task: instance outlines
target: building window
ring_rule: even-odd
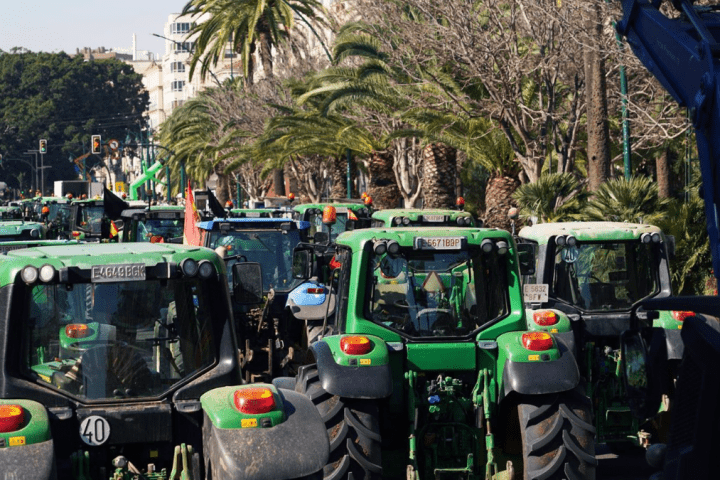
[[[182,92],[184,88],[185,84],[185,81],[173,81],[171,85],[171,90],[174,92]]]
[[[173,23],[171,26],[171,33],[174,34],[185,34],[189,32],[190,28],[190,23]]]
[[[225,51],[224,58],[228,59],[229,58],[234,58],[233,50],[231,49],[225,49]]]
[[[175,42],[174,45],[174,53],[181,53],[192,52],[192,51],[194,47],[194,42]]]
[[[170,66],[170,69],[171,73],[182,73],[186,71],[186,65],[182,62],[172,62]]]
[[[171,103],[172,108],[174,109],[179,107],[183,105],[184,104],[184,100],[173,100]]]

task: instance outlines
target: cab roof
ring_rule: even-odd
[[[544,223],[523,227],[519,232],[518,236],[527,239],[535,241],[539,244],[547,244],[550,238],[559,235],[572,235],[579,241],[622,241],[639,239],[643,233],[661,232],[660,228],[652,225],[620,222],[609,222],[598,221],[594,222],[570,222]]]
[[[167,278],[179,272],[171,267],[190,257],[196,261],[207,260],[213,263],[218,272],[225,272],[224,263],[213,250],[194,246],[159,243],[128,243],[82,244],[56,246],[56,245],[33,247],[20,250],[10,251],[2,262],[3,267],[0,271],[0,286],[14,282],[21,269],[29,265],[39,268],[47,263],[57,270],[72,268],[87,270],[94,266],[144,263],[145,267],[154,267],[163,263],[165,270],[154,272],[161,278]]]
[[[453,227],[443,226],[441,227],[409,227],[360,229],[339,233],[335,243],[350,246],[353,250],[360,249],[365,242],[382,239],[395,240],[402,246],[413,246],[416,237],[426,238],[431,237],[465,237],[469,243],[479,245],[484,239],[505,240],[510,248],[514,245],[509,231],[495,228],[465,227]]]
[[[368,207],[361,202],[355,202],[350,201],[346,202],[338,202],[316,203],[312,203],[300,204],[293,207],[294,212],[303,213],[309,209],[316,209],[323,210],[327,206],[332,206],[336,208],[346,208],[351,210],[356,214],[362,209],[369,210]]]
[[[385,209],[376,211],[372,215],[372,219],[381,221],[389,226],[395,217],[407,217],[413,222],[418,222],[422,221],[423,216],[436,216],[440,215],[444,216],[451,221],[455,220],[459,217],[469,217],[473,218],[471,213],[462,210],[444,209],[427,209],[405,208],[399,208],[395,209]]]
[[[241,227],[254,228],[278,228],[283,224],[290,224],[292,228],[301,230],[310,229],[310,223],[306,221],[298,221],[287,218],[216,218],[212,220],[197,222],[196,226],[201,229],[211,231],[215,229],[219,229],[221,224],[229,224],[233,225],[237,228]]]

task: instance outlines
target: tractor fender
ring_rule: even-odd
[[[329,460],[330,446],[326,427],[317,409],[310,399],[300,393],[283,389],[277,389],[278,395],[282,399],[286,420],[271,427],[259,428],[222,428],[213,424],[213,407],[204,407],[203,436],[206,469],[210,469],[214,478],[233,480],[237,479],[266,480],[281,480],[308,476],[322,470]]]
[[[57,478],[54,442],[51,436],[48,413],[44,406],[38,402],[32,400],[22,399],[13,400],[5,399],[0,400],[0,405],[17,405],[24,411],[24,426],[11,432],[0,433],[0,472],[5,473],[5,478],[22,479],[54,480]]]
[[[321,341],[314,343],[311,348],[316,360],[321,387],[330,394],[348,398],[365,399],[373,399],[389,397],[393,391],[391,370],[388,361],[387,347],[383,341],[378,338],[375,342],[375,349],[384,350],[376,354],[378,358],[376,362],[369,365],[358,364],[354,365],[340,365],[335,358],[345,356],[339,352],[334,352],[327,340],[333,341],[333,337],[326,337]],[[333,344],[333,348],[339,349]]]
[[[575,388],[580,382],[580,374],[576,359],[562,338],[554,336],[560,356],[555,360],[530,362],[524,361],[514,361],[511,356],[505,361],[502,375],[504,390],[504,396],[508,396],[512,391],[525,395],[536,395],[569,391]]]
[[[50,439],[43,442],[6,448],[0,448],[0,472],[5,473],[5,478],[24,479],[51,480],[55,480],[57,477],[55,466],[55,452],[53,439]]]

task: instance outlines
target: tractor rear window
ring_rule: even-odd
[[[369,271],[371,289],[369,297],[368,316],[374,321],[411,337],[430,337],[467,336],[508,313],[508,294],[507,271],[504,257],[495,253],[482,254],[479,249],[443,252],[414,250],[410,248],[403,248],[397,255],[386,253],[371,256],[373,268]]]
[[[626,310],[639,301],[659,292],[659,252],[657,245],[634,242],[607,242],[591,243],[583,242],[575,246],[567,246],[559,247],[555,254],[555,272],[553,280],[553,292],[556,297],[568,303],[587,311],[604,310]]]
[[[299,280],[294,279],[292,273],[292,263],[293,249],[301,242],[300,230],[283,231],[275,230],[261,231],[241,230],[237,231],[220,232],[214,231],[209,233],[208,247],[214,249],[221,246],[225,247],[227,256],[239,256],[240,261],[256,262],[261,265],[263,280],[263,290],[268,291],[272,288],[277,291],[287,291],[299,284]],[[228,271],[231,271],[232,261],[228,266]]]
[[[144,221],[138,219],[135,229],[135,241],[140,242],[157,242],[161,240],[164,242],[171,242],[171,240],[182,239],[183,233],[184,219],[148,219]]]
[[[161,281],[67,284],[40,284],[27,289],[27,321],[23,322],[22,339],[24,360],[23,365],[27,374],[41,383],[46,383],[81,399],[98,400],[120,398],[153,397],[161,394],[177,383],[214,363],[214,339],[211,321],[212,314],[208,299],[212,297],[208,281],[181,279]]]

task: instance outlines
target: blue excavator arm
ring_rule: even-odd
[[[695,131],[704,192],[705,209],[714,273],[720,284],[720,238],[718,228],[718,209],[720,205],[720,45],[716,39],[720,39],[720,6],[694,6],[690,0],[672,0],[673,5],[681,14],[676,18],[669,18],[660,11],[661,0],[622,0],[623,18],[617,24],[617,31],[627,38],[627,42],[637,57],[681,106],[687,106]]]

